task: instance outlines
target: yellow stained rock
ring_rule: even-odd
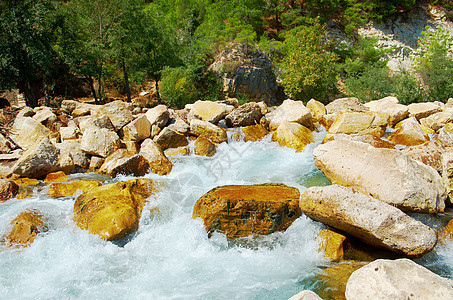
[[[203,136],[199,136],[195,142],[194,145],[194,151],[196,155],[201,156],[205,156],[209,157],[214,155],[216,152],[216,146],[207,138]]]
[[[40,183],[38,179],[32,178],[18,178],[20,179],[15,179],[14,182],[19,185],[19,191],[16,197],[18,199],[24,199],[29,198],[33,196],[33,190],[32,186],[36,186]]]
[[[196,202],[193,212],[193,218],[202,218],[206,229],[210,233],[216,231],[223,233],[229,238],[237,238],[256,234],[263,235],[270,234],[276,231],[284,231],[302,214],[298,203],[300,194],[297,188],[289,187],[283,184],[268,183],[259,185],[233,185],[223,186],[215,188],[204,195]]]
[[[350,134],[370,134],[374,135],[378,137],[382,137],[385,133],[389,118],[388,115],[384,115],[379,113],[371,112],[359,112],[343,111],[337,115],[336,119],[330,127],[328,132],[331,134],[337,134],[341,133]]]
[[[95,234],[106,240],[118,240],[137,230],[141,213],[143,208],[146,203],[148,198],[155,192],[154,181],[142,178],[105,185],[91,189],[79,196],[76,200],[74,206],[74,220],[81,229],[86,230],[92,234]]]
[[[307,104],[306,106],[312,115],[313,119],[318,120],[322,119],[325,114],[326,116],[326,109],[324,104],[314,99],[311,99]]]
[[[409,146],[419,145],[429,141],[429,137],[423,129],[417,120],[413,117],[402,121],[395,126],[398,130],[394,132],[388,136],[388,140],[396,144],[404,145]]]
[[[291,122],[283,121],[278,127],[276,131],[272,134],[272,141],[277,142],[280,146],[285,147],[289,147],[295,149],[297,153],[303,151],[304,147],[314,141],[313,135],[310,129],[300,124]]]
[[[18,215],[11,223],[12,228],[10,232],[5,236],[5,241],[8,246],[13,247],[25,247],[31,244],[35,239],[38,234],[47,231],[48,229],[47,225],[42,216],[38,211],[34,210],[28,210]]]
[[[171,148],[164,151],[164,154],[167,156],[181,156],[179,155],[185,156],[190,155],[190,149],[187,147],[181,147],[179,148]]]
[[[56,197],[62,197],[75,195],[78,190],[85,192],[93,188],[101,186],[101,182],[94,180],[80,180],[72,182],[64,183],[52,183],[49,188],[49,195]]]
[[[324,229],[317,235],[321,240],[320,247],[320,251],[324,252],[325,256],[331,261],[343,260],[344,254],[343,244],[346,239],[347,238],[343,235],[328,229]]]
[[[49,173],[44,180],[47,184],[61,182],[66,182],[68,179],[67,175],[62,171],[58,171],[58,172]]]
[[[268,134],[269,134],[268,130],[266,130],[264,126],[260,124],[256,124],[258,125],[254,125],[243,127],[242,130],[245,136],[245,142],[250,141],[254,142],[258,141],[262,139]]]

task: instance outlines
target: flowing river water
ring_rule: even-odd
[[[35,187],[35,197],[19,200],[13,199],[0,204],[0,236],[7,232],[10,222],[21,212],[29,208],[35,208],[42,212],[49,224],[50,231],[39,236],[30,247],[23,249],[10,249],[0,244],[0,299],[286,299],[305,289],[319,290],[324,284],[313,275],[323,273],[322,269],[329,264],[318,249],[317,233],[325,226],[302,215],[284,232],[275,233],[268,236],[242,238],[235,241],[228,241],[223,234],[216,233],[209,238],[200,219],[192,220],[192,209],[197,199],[216,186],[232,184],[253,184],[269,182],[278,182],[297,187],[302,193],[308,186],[329,184],[328,180],[314,165],[312,154],[314,147],[321,142],[326,132],[318,132],[316,136],[316,142],[306,147],[301,154],[272,142],[269,135],[262,142],[231,142],[219,145],[215,156],[206,158],[193,155],[172,157],[174,168],[169,176],[149,174],[144,177],[156,180],[160,191],[151,198],[143,212],[138,231],[126,240],[115,243],[104,241],[77,228],[73,221],[73,207],[76,197],[53,198],[47,195],[48,186],[42,185]],[[453,278],[453,242],[437,246],[434,251],[417,261],[445,277]],[[130,176],[119,176],[113,179],[92,173],[69,175],[70,180],[93,178],[108,182],[132,179]],[[442,225],[442,218],[416,214],[418,219],[436,228]],[[157,206],[161,212],[157,215],[151,215],[150,210]]]

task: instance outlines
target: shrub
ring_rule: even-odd
[[[356,76],[350,76],[345,79],[345,83],[349,90],[349,96],[353,96],[358,98],[362,101],[369,101],[382,98],[388,96],[392,95],[393,90],[392,85],[392,80],[389,75],[387,68],[374,66],[370,66],[363,71],[360,75]]]
[[[197,100],[199,94],[196,88],[196,81],[197,81],[195,73],[191,68],[184,67],[180,67],[172,68],[167,67],[162,70],[162,77],[160,89],[161,95],[163,100],[167,105],[175,107],[182,108],[185,104],[192,103]]]

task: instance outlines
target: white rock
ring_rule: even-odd
[[[302,101],[296,101],[287,99],[275,110],[269,113],[265,116],[269,121],[269,127],[271,131],[278,129],[279,124],[285,121],[298,123],[308,128],[313,128],[312,116],[309,110],[305,106]]]
[[[146,116],[150,122],[151,126],[156,125],[160,128],[163,128],[167,123],[169,119],[170,115],[170,113],[165,105],[159,105],[151,109],[146,112]]]
[[[51,131],[39,122],[29,117],[23,117],[21,118],[16,118],[14,123],[10,131],[10,137],[22,148],[26,150],[41,140],[50,136]]]
[[[142,115],[137,118],[125,126],[122,129],[124,137],[123,139],[127,141],[136,141],[138,142],[143,140],[149,137],[151,133],[151,125],[146,115]]]
[[[103,128],[98,128],[94,127],[89,130],[86,130],[81,140],[81,150],[88,154],[100,156],[105,158],[115,151],[120,148],[120,139],[118,135],[114,132],[110,130]]]
[[[288,299],[289,300],[323,300],[317,294],[312,291],[308,290],[305,290],[295,295]]]

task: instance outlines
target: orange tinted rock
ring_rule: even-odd
[[[72,182],[64,183],[52,183],[49,188],[49,195],[53,196],[54,197],[62,197],[75,195],[78,190],[85,192],[95,187],[97,187],[101,185],[102,184],[98,181],[94,180],[81,180]]]
[[[389,135],[388,138],[393,143],[402,145],[411,146],[422,144],[430,140],[428,136],[415,118],[409,118],[397,124],[395,128],[398,128],[398,130]]]
[[[343,235],[328,229],[324,229],[317,235],[321,239],[320,248],[319,250],[323,252],[327,258],[331,261],[340,260],[344,258],[344,253],[343,244],[346,239],[347,238]]]
[[[19,191],[19,186],[13,181],[8,179],[0,178],[0,202],[4,202],[12,198],[16,197]]]
[[[208,232],[218,231],[225,234],[229,238],[236,238],[256,234],[266,235],[278,231],[284,231],[302,214],[298,204],[300,194],[297,188],[289,187],[283,184],[268,183],[259,185],[233,185],[223,186],[215,188],[204,195],[196,202],[193,212],[193,218],[201,217]]]
[[[20,247],[23,246],[27,246],[33,242],[38,234],[44,232],[48,230],[46,223],[43,218],[43,217],[37,210],[32,210],[23,212],[16,217],[11,223],[12,229],[5,237],[6,244],[11,247],[12,246]]]
[[[207,157],[213,156],[216,152],[216,146],[208,139],[203,136],[199,136],[195,142],[194,147],[194,151],[196,155],[201,156],[209,156]]]
[[[254,142],[258,141],[262,139],[269,133],[265,128],[263,125],[259,124],[257,125],[253,125],[242,128],[242,130],[245,136],[245,142],[250,141]]]
[[[91,189],[79,196],[76,200],[74,206],[74,220],[81,229],[89,231],[91,234],[95,234],[106,240],[118,240],[137,230],[141,213],[143,208],[146,203],[148,198],[154,193],[154,182],[149,179],[134,179],[132,180],[105,185]]]
[[[278,127],[276,131],[272,134],[272,141],[277,142],[280,146],[292,148],[299,152],[303,151],[304,147],[314,141],[313,135],[310,129],[304,126],[297,123],[291,123],[284,120]]]
[[[68,179],[67,175],[62,171],[57,171],[59,172],[49,173],[44,180],[47,184],[59,182],[66,182]]]

